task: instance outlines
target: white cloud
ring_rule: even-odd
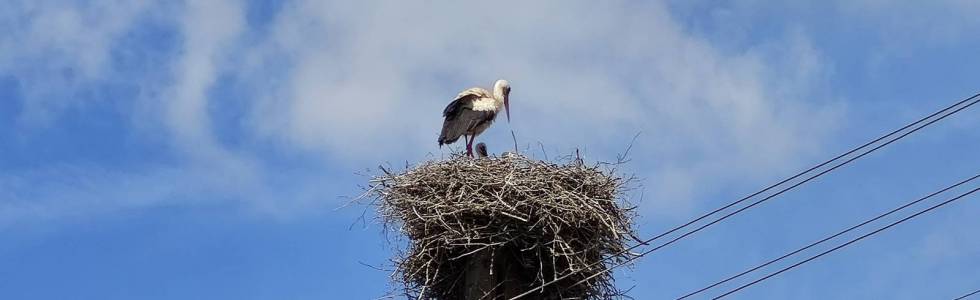
[[[177,198],[190,196],[202,192],[206,185],[215,183],[194,180],[182,175],[182,171],[174,168],[163,167],[157,168],[151,172],[123,172],[92,165],[52,165],[26,172],[0,175],[0,189],[3,199],[0,203],[0,227],[23,222],[49,222],[67,218],[88,216],[134,208],[165,205]]]
[[[0,60],[0,73],[15,73],[30,101],[25,103],[24,112],[21,117],[24,122],[42,124],[52,121],[61,110],[78,105],[85,105],[71,93],[79,86],[105,79],[107,62],[113,42],[129,29],[146,11],[149,6],[149,1],[90,1],[85,5],[74,2],[40,0],[36,1],[6,1],[0,16]]]
[[[122,170],[91,164],[55,164],[23,172],[12,173],[0,173],[0,232],[12,226],[62,222],[66,220],[85,219],[110,214],[124,214],[149,208],[168,207],[183,207],[190,203],[211,208],[220,207],[229,214],[257,215],[264,218],[285,219],[297,216],[322,213],[338,207],[336,190],[350,181],[331,180],[330,174],[313,174],[279,169],[276,173],[263,174],[259,177],[248,175],[244,176],[232,166],[218,166],[203,164],[160,165]]]
[[[599,156],[612,157],[608,150],[621,150],[632,134],[643,131],[646,146],[635,153],[657,157],[646,161],[662,166],[648,173],[658,198],[685,202],[697,194],[696,183],[712,177],[727,179],[749,178],[785,167],[816,149],[833,129],[841,109],[814,91],[822,86],[826,63],[801,32],[790,32],[759,47],[735,53],[719,51],[706,40],[686,32],[661,4],[567,2],[557,5],[509,1],[480,4],[441,3],[430,7],[407,3],[357,4],[302,1],[287,6],[277,17],[273,36],[258,51],[259,60],[290,62],[293,66],[285,83],[273,87],[253,119],[258,131],[312,151],[323,151],[332,157],[364,164],[399,157],[416,157],[435,149],[434,137],[440,124],[439,111],[458,90],[473,84],[487,85],[499,76],[513,81],[514,128],[525,139],[564,149],[574,147],[599,148]],[[498,124],[487,137],[492,145],[507,145],[502,139],[506,124]],[[683,169],[685,176],[664,173]]]
[[[250,143],[273,144],[289,153],[314,153],[340,170],[402,159],[419,160],[434,150],[441,109],[458,90],[475,84],[488,85],[498,77],[512,80],[513,127],[525,142],[540,141],[550,147],[595,149],[593,157],[606,158],[623,149],[633,133],[645,132],[634,151],[638,168],[646,178],[652,207],[667,209],[688,208],[703,190],[726,182],[752,179],[799,162],[825,141],[841,111],[815,91],[822,86],[827,63],[802,32],[792,32],[747,50],[721,51],[706,39],[687,32],[661,3],[633,3],[566,1],[556,5],[511,1],[478,3],[440,2],[429,6],[397,1],[387,3],[311,1],[285,3],[267,30],[251,32],[244,16],[245,4],[238,2],[191,2],[176,11],[182,45],[178,56],[161,70],[172,73],[173,81],[153,103],[176,148],[190,154],[180,165],[192,171],[179,173],[192,179],[234,174],[228,185],[259,185],[262,193],[244,194],[240,197],[269,206],[261,197],[275,193],[267,175],[275,171],[245,149],[223,144],[216,138],[213,118],[225,105],[246,106],[250,112],[247,124],[238,124]],[[111,43],[140,12],[138,8],[107,15],[100,43],[79,54],[55,54],[101,74]],[[210,92],[218,77],[233,74],[250,99],[214,99]],[[496,150],[511,144],[502,121],[483,138]],[[53,29],[47,36],[72,36],[72,32]],[[59,48],[74,45],[71,41],[55,43]],[[45,14],[62,10],[53,6]],[[4,47],[19,47],[5,41]]]
[[[241,34],[244,28],[244,11],[241,3],[237,1],[191,1],[186,4],[184,14],[180,19],[183,41],[182,54],[176,59],[173,77],[176,81],[167,97],[161,100],[167,108],[167,114],[165,118],[179,145],[202,161],[210,161],[233,158],[234,154],[226,152],[214,139],[208,106],[210,99],[208,92],[215,82],[221,71],[221,65],[230,63],[222,58],[229,56],[230,48]]]

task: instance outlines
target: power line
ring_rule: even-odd
[[[845,243],[810,257],[804,260],[769,274],[761,278],[736,288],[714,298],[712,299],[719,299],[739,291],[743,289],[780,274],[801,265],[830,253],[854,243],[875,234],[888,229],[894,226],[948,204],[967,196],[979,190],[980,188],[976,188],[969,191],[911,215],[871,232],[851,240]]]
[[[973,105],[980,101],[978,99],[926,123],[920,125],[886,142],[819,173],[737,210],[675,238],[663,244],[601,271],[579,281],[573,285],[582,283],[662,248],[724,220],[732,216],[777,196],[836,169],[892,143],[934,123]],[[856,152],[867,147],[952,109],[980,96],[980,94],[976,94],[898,129],[822,163],[743,198],[712,211],[682,225],[674,228],[617,253],[621,254],[656,240],[693,224],[719,212],[736,205],[774,188]],[[510,299],[514,300],[527,295],[534,291],[566,278],[577,272],[573,271],[566,274]]]
[[[970,102],[970,100],[980,97],[980,92],[955,103],[918,120],[893,131],[817,165],[733,202],[700,216],[690,221],[621,251],[614,255],[622,254],[644,245],[648,245],[652,242],[679,230],[685,228],[706,218],[800,177],[813,171],[879,142],[957,107],[967,102],[967,104],[935,119],[919,126],[901,135],[831,168],[808,178],[787,188],[781,190],[776,193],[698,228],[651,250],[645,252],[596,273],[572,285],[577,285],[608,272],[616,268],[664,247],[714,224],[803,184],[875,151],[921,129],[973,105],[980,101],[980,99]],[[518,299],[566,278],[582,270],[586,270],[595,264],[568,273],[511,298],[510,300]]]
[[[742,272],[687,294],[676,299],[680,300],[687,298],[695,295],[745,275],[801,252],[832,239],[852,231],[858,228],[902,210],[910,206],[914,205],[974,180],[980,178],[980,174],[974,176],[915,200],[902,205],[889,211],[862,222],[858,224],[796,250],[779,257],[771,260]]]
[[[957,298],[953,299],[954,300],[960,300],[965,299],[976,294],[980,293],[980,290],[975,290],[977,291],[972,292]]]

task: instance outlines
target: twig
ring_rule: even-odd
[[[518,149],[518,143],[516,139],[516,136],[513,130],[510,130],[514,144],[514,152],[515,154],[519,154],[520,152]]]
[[[633,254],[621,252],[635,235],[632,223],[636,211],[627,203],[616,200],[623,195],[632,179],[613,176],[612,170],[600,168],[600,164],[586,166],[577,150],[574,157],[566,156],[564,164],[533,160],[519,155],[472,160],[456,155],[450,160],[427,162],[401,172],[381,167],[383,174],[371,180],[370,192],[385,228],[405,236],[409,242],[395,261],[395,278],[402,283],[409,298],[455,299],[460,297],[458,287],[465,267],[459,259],[491,246],[513,256],[511,261],[525,273],[528,286],[572,274],[564,282],[544,288],[539,292],[558,297],[578,297],[582,299],[604,299],[621,294],[612,283],[612,276],[600,276],[574,287],[568,285],[586,278],[571,272],[590,274],[605,269],[606,263],[624,260]],[[516,134],[512,133],[516,149]]]

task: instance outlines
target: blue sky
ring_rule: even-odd
[[[399,165],[440,158],[450,152],[435,145],[441,109],[460,89],[507,77],[512,83],[512,123],[499,123],[482,137],[495,153],[508,147],[512,128],[522,144],[537,150],[539,141],[550,155],[582,148],[590,160],[613,160],[639,131],[627,171],[642,177],[640,235],[652,235],[978,91],[980,7],[975,1],[951,0],[911,3],[870,0],[806,2],[760,1],[540,1],[451,2],[247,1],[197,2],[13,0],[0,15],[0,299],[375,299],[390,290],[389,274],[364,265],[385,266],[398,245],[389,243],[369,209],[366,224],[356,222],[366,207],[344,205],[379,163]],[[980,171],[980,110],[974,108],[764,205],[644,259],[617,274],[619,284],[639,300],[675,297]],[[980,288],[980,240],[973,231],[980,226],[980,199],[974,196],[734,295],[733,299],[946,299]]]

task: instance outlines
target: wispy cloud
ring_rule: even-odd
[[[231,195],[267,206],[262,197],[286,192],[267,180],[280,169],[266,157],[268,150],[330,166],[333,173],[383,161],[418,160],[436,149],[435,141],[441,109],[459,89],[473,85],[487,85],[499,77],[513,81],[513,127],[524,141],[538,141],[557,149],[589,148],[596,157],[613,157],[637,131],[643,133],[637,165],[654,195],[650,207],[676,209],[690,205],[705,186],[752,178],[792,165],[824,144],[842,111],[829,94],[817,93],[831,68],[803,32],[791,32],[748,49],[722,50],[682,26],[661,3],[601,3],[574,1],[553,5],[512,1],[462,4],[453,2],[424,6],[407,3],[297,1],[284,4],[267,23],[248,23],[248,3],[232,1],[217,3],[188,3],[172,10],[181,49],[158,68],[173,75],[169,81],[158,82],[163,93],[146,95],[145,107],[161,125],[144,127],[148,134],[163,134],[184,156],[172,168],[150,173],[174,174],[207,186],[207,176],[234,176],[223,184],[261,186],[262,193]],[[28,80],[26,68],[12,63],[25,55],[44,66],[56,66],[42,61],[64,61],[94,75],[66,82],[84,85],[101,79],[114,40],[146,12],[146,5],[115,6],[113,1],[96,1],[96,5],[84,8],[53,4],[35,7],[20,3],[19,14],[35,10],[38,15],[87,14],[96,21],[94,42],[71,38],[78,25],[46,26],[45,22],[93,25],[64,16],[30,23],[39,40],[27,44],[65,50],[81,45],[84,51],[31,54],[13,39],[3,39],[3,49],[17,49],[0,60],[3,71]],[[227,111],[245,111],[245,117],[229,125],[241,132],[246,143],[225,144],[215,125]],[[503,149],[506,124],[500,124],[485,136],[492,148]],[[70,98],[30,96],[24,101],[43,107],[71,102]],[[215,89],[225,77],[243,92],[233,101]],[[61,201],[40,201],[44,205],[69,205],[79,197],[66,195],[43,195]],[[175,185],[159,199],[178,199],[187,186]],[[302,190],[317,186],[307,179],[290,186]],[[113,8],[100,14],[102,6]]]
[[[172,130],[179,144],[186,146],[188,150],[209,160],[226,158],[230,153],[221,153],[223,149],[215,142],[210,126],[211,122],[208,108],[209,96],[208,92],[222,71],[221,67],[233,63],[224,59],[233,51],[231,47],[244,29],[243,4],[237,1],[205,2],[188,2],[180,21],[183,43],[181,54],[174,62],[173,75],[176,81],[164,102],[167,107],[167,123]]]
[[[656,197],[671,206],[687,202],[696,194],[694,182],[716,179],[748,178],[780,168],[817,149],[838,119],[842,108],[818,92],[830,68],[802,32],[787,32],[786,36],[743,51],[727,52],[714,48],[709,41],[686,31],[661,4],[630,4],[566,2],[559,6],[506,1],[483,4],[450,4],[434,7],[405,4],[349,4],[302,1],[286,6],[273,23],[273,35],[258,50],[258,60],[290,63],[286,82],[264,87],[268,97],[260,101],[253,121],[256,131],[309,151],[327,153],[331,158],[366,163],[392,157],[417,157],[433,149],[432,137],[439,128],[438,111],[458,89],[504,77],[514,82],[515,128],[522,137],[562,149],[577,147],[599,149],[598,156],[611,157],[610,151],[621,150],[632,134],[643,131],[646,147],[640,150],[658,158],[649,174]]]
[[[43,1],[13,1],[5,3],[0,19],[0,72],[15,75],[29,100],[25,102],[21,118],[23,122],[38,124],[53,121],[59,112],[68,108],[85,105],[74,93],[83,86],[95,84],[107,79],[110,53],[114,42],[132,26],[146,12],[149,5],[147,1],[93,1],[85,3],[41,0]]]

